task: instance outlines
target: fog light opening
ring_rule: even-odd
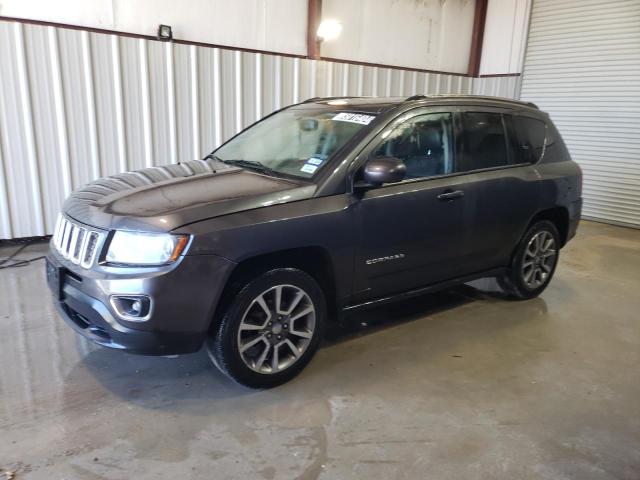
[[[144,321],[148,319],[151,311],[151,299],[147,296],[142,295],[138,296],[126,296],[117,295],[111,296],[110,301],[112,306],[120,318],[132,321]]]

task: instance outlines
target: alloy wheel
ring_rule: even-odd
[[[538,288],[546,282],[553,270],[555,260],[557,253],[555,239],[549,231],[543,230],[536,233],[529,241],[525,249],[522,263],[521,272],[525,285],[530,289],[534,289]]]
[[[253,299],[243,316],[237,333],[237,346],[243,361],[251,370],[264,374],[272,374],[280,372],[290,367],[301,357],[311,342],[316,326],[316,309],[309,295],[302,289],[293,285],[277,285],[266,290]]]

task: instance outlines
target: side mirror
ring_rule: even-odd
[[[376,157],[367,161],[365,165],[363,179],[366,183],[374,186],[378,186],[387,183],[394,183],[402,181],[405,177],[406,173],[406,167],[403,161],[394,157]]]

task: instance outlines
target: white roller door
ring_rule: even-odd
[[[522,82],[521,99],[534,102],[550,114],[568,146],[573,159],[579,163],[584,173],[584,216],[608,222],[624,224],[640,227],[640,0],[534,0]]]

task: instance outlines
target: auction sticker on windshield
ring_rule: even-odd
[[[334,116],[331,120],[338,121],[343,121],[361,124],[364,125],[368,125],[376,116],[355,113],[341,112]]]

